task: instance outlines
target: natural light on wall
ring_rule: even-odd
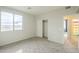
[[[23,16],[11,13],[1,11],[1,17],[0,15],[1,19],[0,23],[1,21],[1,27],[0,25],[1,28],[1,32],[6,31],[21,30],[22,30],[22,24]]]

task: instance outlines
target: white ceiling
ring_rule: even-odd
[[[25,12],[26,12],[33,15],[40,15],[51,11],[57,9],[61,7],[62,6],[31,6],[30,5],[31,9],[28,9],[28,6],[9,6],[7,7],[11,8]]]

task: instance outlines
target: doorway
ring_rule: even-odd
[[[48,38],[48,20],[43,20],[43,38]]]
[[[67,38],[66,37],[65,42],[67,46],[67,47],[71,48],[75,48],[73,49],[78,48],[78,41],[79,37],[78,39],[79,35],[79,18],[75,15],[71,16],[65,16],[64,20],[65,18],[64,22],[65,21],[64,23],[65,25],[64,29],[66,30],[63,32],[68,32],[66,34],[68,35],[66,36]]]

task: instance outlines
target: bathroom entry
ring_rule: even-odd
[[[43,38],[48,38],[48,20],[43,20]]]

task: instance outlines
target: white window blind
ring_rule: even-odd
[[[13,31],[13,29],[16,30],[22,30],[22,24],[23,16],[21,15],[19,15],[11,13],[1,11],[1,22],[0,20],[1,24],[1,27],[0,25],[1,29],[1,32],[6,31]]]
[[[12,31],[13,29],[13,14],[5,12],[1,12],[1,31]]]
[[[14,15],[14,30],[22,30],[22,16],[18,15]]]

